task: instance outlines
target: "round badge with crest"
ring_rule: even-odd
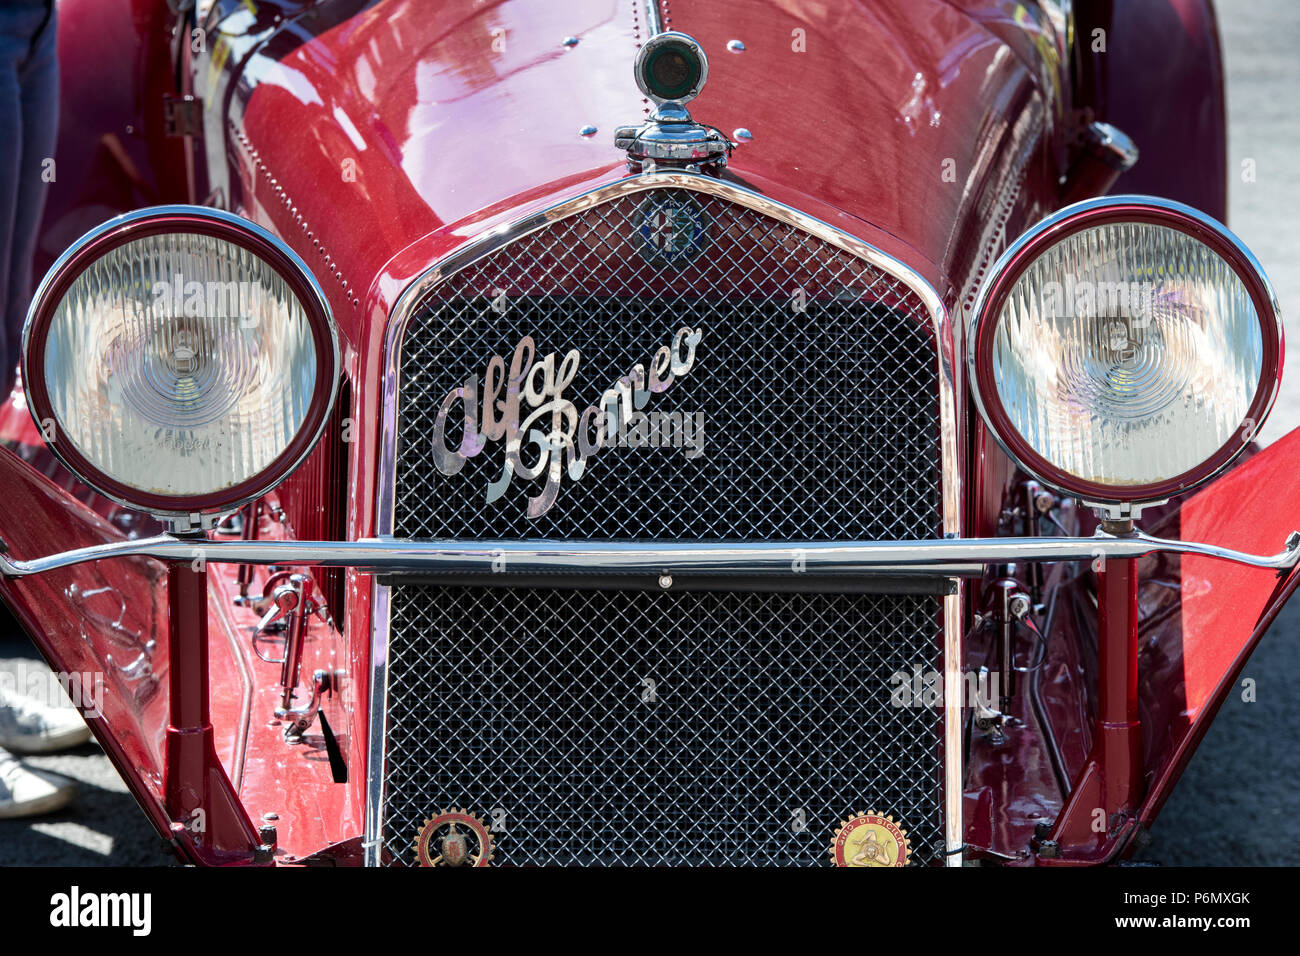
[[[425,820],[417,835],[415,847],[418,866],[453,866],[486,867],[491,863],[493,855],[493,839],[486,825],[477,816],[453,808]]]
[[[830,851],[834,864],[841,867],[901,867],[906,865],[909,853],[909,845],[906,832],[899,827],[890,816],[881,815],[871,811],[845,820],[836,832]]]
[[[703,208],[688,195],[662,194],[653,195],[639,206],[636,223],[636,242],[643,258],[653,265],[680,268],[694,260],[708,245],[709,222]]]

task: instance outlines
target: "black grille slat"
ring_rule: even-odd
[[[635,540],[863,540],[937,537],[942,533],[937,367],[931,318],[914,290],[854,255],[744,206],[692,192],[711,225],[709,246],[681,268],[650,264],[633,241],[639,208],[670,191],[656,190],[604,203],[518,239],[452,273],[419,303],[401,341],[392,533],[403,538]],[[892,814],[910,834],[914,862],[940,861],[942,760],[939,710],[890,706],[893,673],[938,670],[941,603],[934,596],[482,587],[396,581],[391,590],[383,846],[390,861],[412,863],[412,842],[423,818],[455,805],[487,817],[498,807],[508,814],[497,863],[827,863],[833,829],[849,814],[869,810]],[[433,423],[445,395],[500,354],[508,364],[521,337],[531,335],[541,356],[580,349],[579,373],[564,395],[582,409],[685,325],[704,330],[692,372],[652,399],[646,410],[705,413],[705,453],[692,460],[680,449],[604,449],[579,481],[565,477],[550,511],[529,519],[524,506],[543,484],[515,478],[502,499],[486,503],[487,484],[502,472],[503,444],[494,441],[450,478],[432,465]],[[657,705],[639,701],[646,676],[662,688]],[[791,831],[791,813],[804,809],[807,831]],[[454,423],[445,444],[456,448],[462,434]],[[797,289],[807,311],[791,308]]]

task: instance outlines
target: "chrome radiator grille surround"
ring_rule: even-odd
[[[697,199],[710,225],[710,243],[695,260],[679,268],[645,262],[636,245],[637,212],[669,191],[655,191],[605,204],[539,231],[464,268],[434,289],[408,326],[401,348],[393,534],[413,538],[785,539],[789,540],[936,537],[941,534],[938,388],[933,326],[923,303],[904,283],[830,244],[739,205],[708,196]],[[565,391],[579,406],[595,403],[610,384],[685,325],[703,330],[693,371],[655,399],[651,407],[704,415],[703,455],[690,459],[682,449],[610,448],[595,458],[580,481],[564,481],[554,506],[538,520],[526,517],[526,491],[535,495],[542,482],[515,483],[501,500],[485,504],[486,488],[503,468],[499,444],[491,444],[452,477],[433,468],[434,422],[444,397],[498,353],[507,359],[525,334],[536,339],[538,356],[580,349],[578,375]],[[455,422],[443,442],[457,448],[463,423]]]
[[[604,187],[474,244],[422,278],[399,302],[389,340],[379,532],[413,539],[832,540],[930,537],[959,532],[951,344],[942,305],[924,281],[874,249],[743,189],[690,174],[659,174]],[[960,861],[960,708],[891,708],[890,676],[916,668],[956,675],[961,597],[888,595],[735,591],[572,590],[572,582],[500,588],[394,579],[378,585],[371,721],[371,774],[368,861],[411,862],[410,843],[423,818],[458,803],[486,818],[509,798],[533,803],[506,831],[498,863],[828,862],[829,830],[854,811],[892,813],[910,831],[914,863]],[[692,373],[653,400],[666,410],[705,413],[706,453],[692,460],[676,449],[604,449],[580,481],[565,481],[548,513],[529,519],[523,505],[542,483],[517,480],[496,502],[485,501],[486,484],[501,475],[500,445],[492,442],[451,478],[432,468],[432,423],[444,396],[529,334],[539,357],[580,349],[581,368],[565,395],[582,408],[685,325],[704,332]],[[637,218],[650,199],[690,191],[710,226],[704,253],[677,268],[653,264],[636,245]],[[644,688],[619,682],[655,661],[705,686],[649,713],[630,709]],[[799,757],[775,755],[772,711],[783,707]],[[710,827],[751,832],[764,828],[753,849],[733,848]],[[624,750],[585,750],[585,764],[572,763],[574,733]],[[708,849],[708,860],[655,835],[658,825]],[[798,841],[781,810],[803,810],[808,844]],[[690,757],[666,744],[682,737],[710,743]],[[564,832],[579,844],[557,849],[535,835]],[[791,780],[807,781],[808,797],[791,806]],[[471,781],[456,769],[468,760],[484,779]],[[459,445],[459,423],[451,423],[444,446]],[[867,763],[850,771],[841,756]]]
[[[401,584],[392,589],[389,677],[389,740],[383,845],[392,862],[413,863],[413,839],[425,818],[454,805],[503,822],[496,841],[496,864],[828,865],[835,828],[856,812],[889,812],[908,832],[914,863],[929,864],[942,856],[940,710],[891,705],[892,673],[935,670],[937,598],[863,595],[512,589]]]

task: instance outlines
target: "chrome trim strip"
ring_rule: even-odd
[[[1011,563],[1137,559],[1158,552],[1206,557],[1286,572],[1300,564],[1300,530],[1288,538],[1284,550],[1274,555],[1255,555],[1210,544],[1158,538],[1138,532],[1117,536],[1101,533],[1093,537],[1025,537],[838,542],[745,542],[493,541],[410,540],[387,537],[335,542],[278,540],[185,540],[166,535],[83,548],[31,560],[14,560],[0,553],[0,575],[19,578],[103,559],[142,556],[168,561],[355,568],[367,573],[464,573],[494,575],[506,583],[515,574],[567,572],[577,574],[659,574],[668,570],[682,573],[795,575],[800,574],[927,575],[941,577],[982,574],[984,567]]]
[[[655,35],[664,32],[664,28],[661,11],[659,7],[659,0],[639,0],[646,27],[646,36],[642,42],[644,42]]]
[[[385,746],[387,722],[387,637],[390,619],[390,588],[375,582],[373,590],[372,617],[373,622],[369,698],[369,713],[367,737],[367,801],[365,811],[365,832],[362,845],[364,866],[382,866],[382,810],[385,793]]]
[[[410,319],[428,291],[455,272],[477,260],[552,223],[612,200],[656,188],[672,187],[688,189],[740,204],[798,229],[854,255],[902,282],[920,298],[933,319],[939,378],[940,449],[942,476],[942,527],[946,538],[961,535],[962,492],[955,396],[960,393],[962,368],[955,360],[956,338],[947,312],[937,291],[912,269],[873,246],[826,223],[751,190],[698,173],[671,171],[629,176],[598,187],[515,222],[493,228],[434,265],[405,289],[393,307],[386,342],[377,514],[378,534],[391,535],[394,523],[397,402],[402,341]],[[960,683],[963,606],[960,590],[956,600],[945,600],[945,680],[950,687]],[[961,751],[945,750],[945,794],[960,793],[963,778]],[[954,820],[945,815],[949,863],[960,866],[962,838],[960,815]],[[945,705],[945,740],[960,739],[962,714],[959,702]]]
[[[252,671],[246,656],[246,644],[242,644],[230,617],[223,608],[218,614],[220,625],[240,675],[241,697],[239,722],[233,747],[232,760],[230,767],[230,779],[237,795],[241,792],[247,751],[247,744],[251,723],[251,714],[254,692]],[[220,601],[221,597],[210,582],[208,601]]]
[[[964,861],[963,774],[964,740],[962,715],[961,680],[963,649],[962,642],[963,586],[955,593],[944,596],[944,632],[943,653],[945,680],[943,737],[945,761],[945,780],[943,793],[945,841],[946,845],[945,867],[961,867]]]

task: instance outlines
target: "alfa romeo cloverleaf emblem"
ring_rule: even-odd
[[[708,245],[708,219],[703,209],[692,199],[686,196],[656,196],[645,201],[639,208],[636,223],[636,238],[641,255],[651,264],[681,267],[694,260]]]

